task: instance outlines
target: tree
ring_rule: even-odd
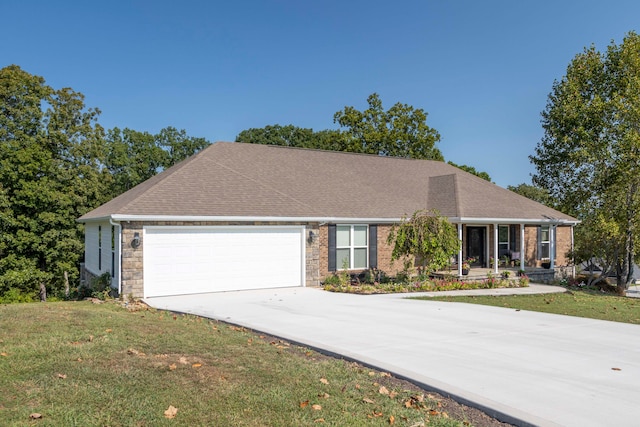
[[[85,108],[83,95],[68,88],[56,90],[47,85],[42,77],[31,75],[14,64],[0,70],[0,231],[0,294],[12,288],[24,293],[35,294],[43,283],[55,290],[62,286],[64,272],[69,272],[72,278],[77,277],[77,267],[83,248],[82,229],[75,219],[104,201],[111,176],[102,168],[104,141],[104,131],[97,123],[98,110]]]
[[[339,130],[326,130],[315,132],[310,128],[302,128],[291,125],[283,126],[276,124],[274,125],[268,125],[263,128],[252,128],[242,131],[236,138],[237,142],[294,147],[331,150],[336,151],[344,151],[343,138]]]
[[[475,169],[476,168],[471,166],[465,165],[459,165],[451,161],[448,161],[447,163],[462,170],[477,176],[487,181],[492,182],[490,175],[486,172],[482,172]]]
[[[334,123],[339,123],[347,137],[346,143],[349,151],[387,156],[439,160],[444,160],[441,151],[434,145],[441,140],[438,132],[426,124],[427,114],[421,109],[416,109],[406,104],[396,103],[387,111],[383,110],[382,101],[377,93],[373,93],[367,100],[369,107],[365,111],[360,111],[349,105],[334,115]]]
[[[621,292],[627,288],[633,278],[633,263],[638,252],[637,234],[640,219],[640,36],[630,31],[619,46],[612,42],[605,53],[600,53],[592,46],[576,56],[570,63],[562,80],[554,82],[546,108],[541,115],[545,134],[531,159],[537,171],[533,178],[533,183],[549,191],[550,196],[557,200],[560,208],[587,222],[595,222],[597,218],[605,218],[607,223],[614,225],[619,232],[612,236],[607,247],[615,247],[617,285]]]
[[[418,210],[410,218],[402,220],[400,224],[396,224],[392,227],[388,237],[388,244],[393,245],[392,260],[403,258],[409,261],[412,257],[419,263],[421,272],[438,270],[449,265],[452,255],[459,251],[460,244],[455,226],[445,217],[440,216],[437,211]]]
[[[508,186],[507,189],[513,192],[550,207],[554,207],[554,203],[547,190],[536,186],[524,183],[522,183],[516,186]]]
[[[126,128],[122,130],[116,127],[107,132],[106,141],[106,148],[107,154],[105,163],[106,167],[113,177],[114,183],[111,189],[111,195],[116,196],[130,189],[176,163],[185,159],[206,147],[209,143],[206,139],[202,138],[189,137],[184,129],[179,131],[172,127],[164,128],[156,135],[145,132],[140,132]]]

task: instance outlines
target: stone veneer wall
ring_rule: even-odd
[[[319,267],[319,237],[309,239],[309,231],[313,232],[316,237],[319,233],[318,223],[312,224],[297,222],[206,222],[172,221],[140,222],[121,222],[122,230],[122,274],[121,281],[122,295],[126,297],[131,296],[139,299],[144,296],[143,288],[144,284],[143,269],[144,238],[143,231],[143,226],[205,226],[252,225],[259,226],[278,225],[285,226],[294,225],[306,227],[305,234],[306,247],[305,252],[306,286],[320,286]],[[140,247],[133,249],[130,244],[136,232],[140,234]]]

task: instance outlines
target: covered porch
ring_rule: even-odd
[[[516,277],[522,269],[529,276],[535,276],[536,280],[544,278],[546,282],[552,280],[557,266],[570,264],[565,254],[573,248],[573,223],[554,219],[537,220],[491,219],[474,219],[456,218],[451,221],[456,225],[460,247],[458,253],[453,257],[449,272],[437,272],[451,274],[470,280],[482,280],[490,275],[501,276],[503,272],[508,271],[510,277]],[[470,271],[467,275],[463,274],[468,267]]]

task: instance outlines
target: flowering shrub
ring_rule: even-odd
[[[512,287],[527,287],[530,279],[526,276],[521,276],[516,280],[509,280],[505,278],[500,278],[489,275],[487,279],[476,281],[465,281],[454,279],[426,279],[409,281],[374,284],[362,284],[358,285],[334,283],[324,283],[324,289],[328,291],[335,292],[366,294],[393,293],[426,292],[458,290],[485,289]]]

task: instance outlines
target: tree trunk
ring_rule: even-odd
[[[65,298],[69,299],[70,291],[69,283],[68,272],[66,271],[64,271],[65,292]]]

